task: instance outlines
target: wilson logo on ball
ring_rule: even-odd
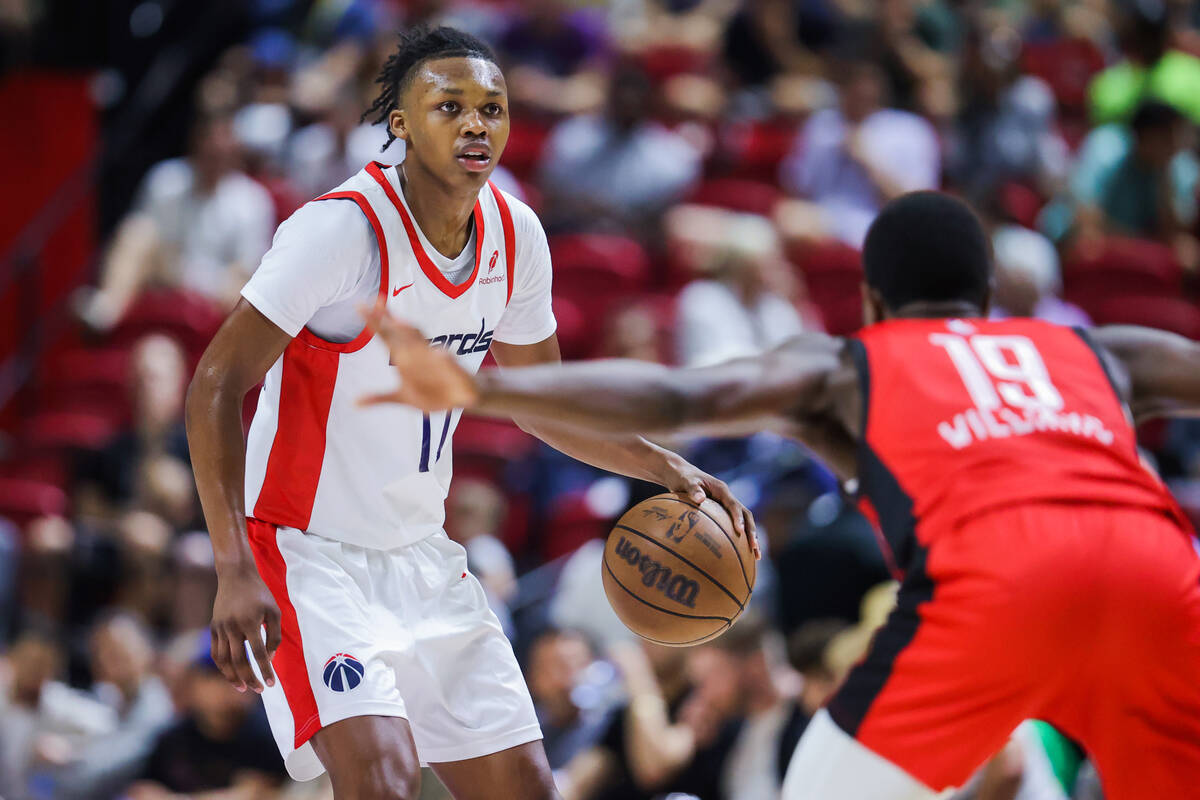
[[[643,553],[622,535],[614,548],[616,555],[639,570],[643,585],[654,589],[669,599],[690,608],[694,608],[699,589],[698,582],[680,574],[673,574],[671,569]]]
[[[335,692],[344,692],[352,690],[358,686],[362,681],[365,671],[363,664],[353,656],[343,653],[339,653],[330,658],[325,664],[323,670],[323,681],[328,688]]]

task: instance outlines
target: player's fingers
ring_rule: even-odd
[[[281,627],[281,616],[277,609],[269,609],[265,617],[266,639],[266,649],[269,657],[273,658],[281,643],[282,638]]]
[[[263,682],[268,686],[274,686],[274,675],[269,655],[263,639],[262,626],[255,626],[250,630],[245,632],[246,640],[250,643],[250,648],[259,669],[259,673],[262,677],[262,683],[256,682],[251,688],[260,693],[263,689]]]
[[[756,523],[752,513],[748,508],[744,509],[745,515],[745,525],[754,556],[757,560],[761,560],[762,556],[761,549],[757,535]]]
[[[707,496],[705,485],[700,479],[694,479],[691,483],[688,489],[689,496],[692,501],[698,505],[703,503]]]
[[[712,479],[710,489],[711,493],[714,499],[723,506],[733,522],[736,532],[740,535],[745,535],[744,515],[746,510],[742,504],[734,497],[727,484],[722,481]]]
[[[211,654],[214,662],[225,679],[239,692],[245,692],[245,685],[233,667],[230,656],[231,650],[226,636],[222,631],[214,630],[213,634]]]
[[[247,637],[242,631],[245,626],[239,625],[233,625],[226,632],[226,639],[229,645],[230,663],[233,670],[241,682],[243,691],[248,688],[257,691],[261,691],[261,685],[255,676],[250,665],[245,644]]]

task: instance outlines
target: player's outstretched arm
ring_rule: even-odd
[[[263,677],[270,686],[274,681],[270,662],[281,638],[279,609],[258,573],[248,541],[244,505],[245,442],[242,425],[242,405],[246,393],[258,384],[292,339],[246,301],[242,300],[223,324],[204,353],[187,391],[186,424],[190,455],[201,503],[214,550],[219,585],[211,625],[213,660],[236,689],[262,691],[245,654],[248,641]],[[265,626],[267,634],[265,645],[259,631]]]
[[[1200,343],[1170,332],[1135,326],[1106,326],[1092,330],[1091,335],[1096,343],[1111,355],[1128,379],[1128,399],[1135,418],[1139,421],[1156,416],[1200,415]]]
[[[462,408],[490,416],[509,416],[611,434],[703,431],[727,436],[770,428],[791,436],[805,420],[828,412],[827,379],[839,369],[842,341],[825,335],[803,335],[764,355],[700,369],[677,369],[635,361],[609,360],[482,371],[474,376],[461,369],[453,357],[428,345],[419,332],[377,309],[368,314],[368,324],[387,342],[402,383],[394,392],[364,398],[364,402],[402,402],[427,411]]]

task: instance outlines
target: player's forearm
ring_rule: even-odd
[[[632,434],[674,430],[687,423],[689,397],[672,369],[633,361],[598,361],[580,364],[535,366],[517,369],[480,371],[476,379],[478,398],[472,409],[479,413],[517,418],[534,425],[568,426],[606,434]]]
[[[516,421],[520,427],[566,455],[600,469],[640,480],[662,484],[673,467],[677,468],[682,459],[679,455],[637,436],[624,436],[613,438],[533,421],[517,417]]]
[[[240,394],[223,383],[220,377],[201,366],[188,389],[186,408],[186,424],[189,449],[197,487],[213,547],[217,571],[235,570],[253,566],[253,557],[246,534],[244,492],[245,442],[242,430],[241,410],[244,393]]]

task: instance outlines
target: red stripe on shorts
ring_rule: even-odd
[[[248,536],[259,573],[279,608],[281,615],[281,643],[272,660],[272,665],[292,713],[294,725],[294,748],[299,748],[321,728],[317,703],[309,678],[296,611],[290,600],[286,579],[287,566],[276,541],[277,526],[251,518],[247,520]]]

